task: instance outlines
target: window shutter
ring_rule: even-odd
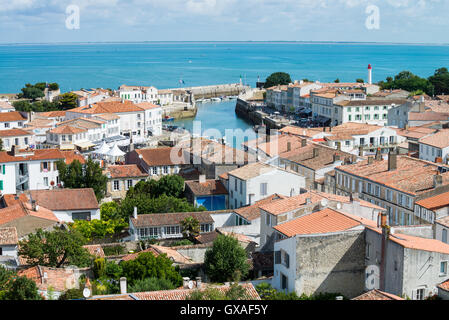
[[[285,259],[286,267],[289,268],[289,255],[287,254],[285,254]]]
[[[3,180],[0,180],[0,190],[3,191]]]
[[[5,174],[5,165],[3,165],[2,168],[2,174]]]
[[[43,172],[43,162],[41,162],[40,167],[41,170],[39,171]]]
[[[281,262],[281,252],[279,251],[275,251],[275,264],[280,264]]]

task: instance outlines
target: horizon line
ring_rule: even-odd
[[[146,40],[144,41],[85,41],[63,42],[0,42],[0,45],[4,46],[13,45],[57,45],[80,44],[134,44],[157,43],[254,43],[293,44],[297,43],[308,44],[370,44],[393,45],[426,45],[447,46],[449,43],[419,42],[389,42],[367,41],[334,41],[302,40]]]

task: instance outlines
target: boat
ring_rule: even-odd
[[[214,102],[221,102],[221,98],[211,98],[211,101]]]
[[[205,100],[203,99],[199,99],[194,101],[197,103],[201,103],[200,104],[205,102]]]
[[[164,122],[169,122],[174,121],[175,118],[170,116],[166,116],[161,120]]]

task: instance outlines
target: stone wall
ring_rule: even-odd
[[[299,295],[303,293],[309,294],[328,293],[340,293],[348,298],[352,298],[364,292],[365,282],[365,239],[363,230],[355,231],[315,236],[307,236],[297,237],[296,258],[296,291]]]

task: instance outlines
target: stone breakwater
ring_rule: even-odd
[[[193,95],[195,100],[202,99],[208,99],[223,96],[237,96],[249,89],[251,87],[242,85],[238,83],[234,84],[226,84],[206,86],[193,87],[187,88],[183,88],[183,89],[191,91]]]

